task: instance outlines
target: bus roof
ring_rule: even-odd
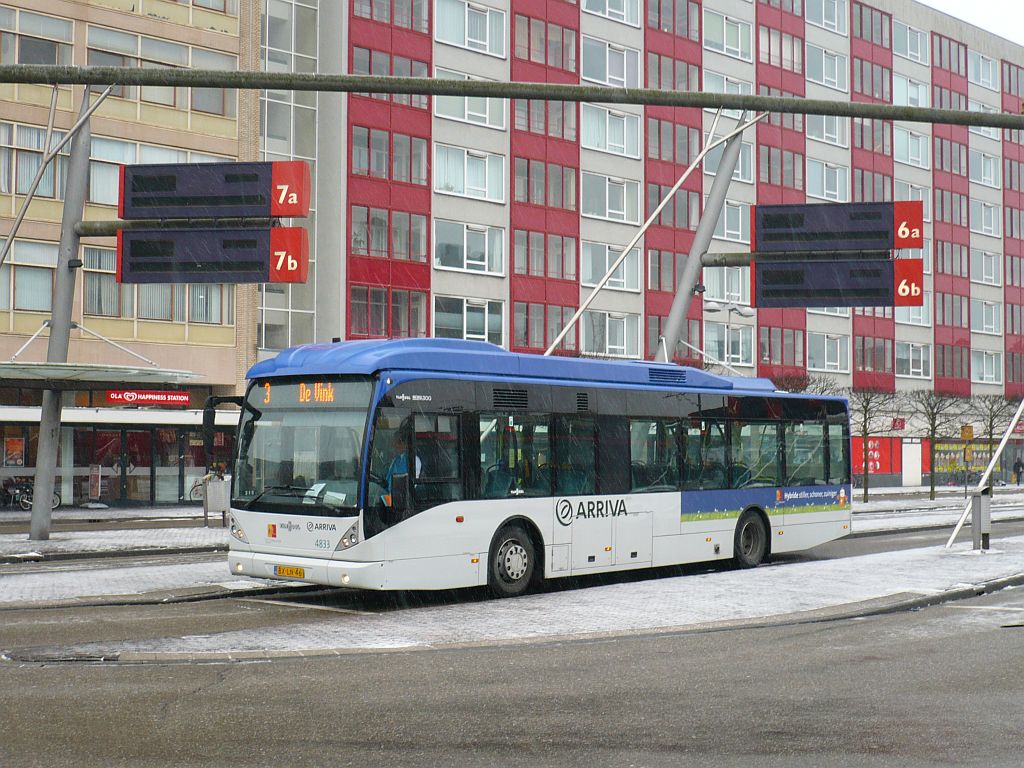
[[[247,373],[249,379],[273,377],[347,374],[372,374],[389,370],[511,378],[543,379],[576,383],[587,382],[623,385],[723,390],[754,393],[776,392],[774,384],[769,379],[738,376],[721,376],[691,367],[645,361],[594,359],[514,353],[486,342],[450,339],[420,338],[416,339],[352,341],[298,346],[283,351],[274,357],[257,363]]]

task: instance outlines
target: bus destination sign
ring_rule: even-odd
[[[870,254],[876,258],[888,258],[893,248],[923,248],[923,201],[838,204],[760,205],[753,208],[753,249],[759,259],[770,253],[786,259],[827,257],[836,251],[853,251]]]

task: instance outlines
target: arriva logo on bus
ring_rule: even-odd
[[[575,504],[568,499],[561,499],[556,504],[556,517],[559,523],[565,526],[571,525],[574,519],[583,518],[601,518],[623,516],[629,515],[624,499],[604,499],[580,501]]]

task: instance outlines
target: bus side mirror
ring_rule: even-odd
[[[207,466],[212,466],[212,461],[215,423],[216,414],[215,405],[208,402],[203,411],[202,431],[205,460]]]
[[[408,513],[411,509],[411,496],[410,477],[406,472],[405,474],[394,474],[391,479],[391,506],[393,511],[401,513]]]

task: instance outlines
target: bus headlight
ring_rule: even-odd
[[[229,531],[231,536],[243,543],[248,543],[247,537],[245,533],[239,525],[236,519],[231,515],[229,515]]]
[[[342,536],[337,546],[335,551],[343,551],[359,543],[359,534],[358,519]]]

